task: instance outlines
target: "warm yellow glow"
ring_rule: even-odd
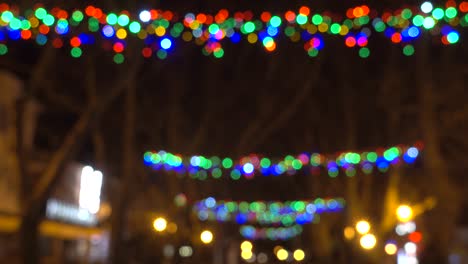
[[[155,219],[153,223],[153,226],[156,231],[160,232],[164,231],[167,227],[167,220],[161,217],[156,219]]]
[[[276,254],[277,258],[282,261],[287,259],[289,254],[287,253],[289,252],[284,249],[279,249]]]
[[[369,232],[370,228],[370,224],[366,221],[364,220],[360,220],[362,221],[357,222],[356,227],[357,232],[362,235],[367,234]]]
[[[249,241],[245,241],[241,243],[240,247],[242,251],[251,251],[253,247],[252,243]]]
[[[294,251],[293,256],[296,261],[300,261],[304,260],[305,256],[305,254],[303,250],[299,249],[298,249]]]
[[[385,245],[385,251],[388,255],[392,255],[396,254],[397,250],[397,246],[396,245],[392,243],[389,243]]]
[[[274,254],[276,255],[279,250],[282,249],[283,249],[283,247],[278,245],[279,246],[275,246],[273,250]]]
[[[250,251],[242,251],[241,254],[242,259],[247,260],[251,259],[253,255],[254,254]]]
[[[344,237],[348,240],[350,240],[354,238],[355,236],[355,232],[354,228],[350,227],[346,227],[344,230]]]
[[[213,240],[213,235],[211,231],[207,230],[206,230],[202,232],[200,236],[201,241],[205,244],[208,244],[212,242]]]
[[[167,227],[167,231],[172,234],[176,233],[178,229],[178,228],[177,224],[173,223],[169,223]]]
[[[397,208],[396,212],[398,220],[402,222],[407,222],[411,220],[413,216],[413,211],[411,207],[407,205],[402,205]]]
[[[376,238],[373,234],[366,234],[360,239],[360,243],[361,247],[367,250],[373,249],[377,243]]]

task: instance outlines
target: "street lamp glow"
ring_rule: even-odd
[[[211,231],[207,230],[206,230],[202,232],[200,236],[201,241],[205,244],[210,244],[213,240],[213,233]]]
[[[305,252],[303,250],[299,249],[298,249],[294,251],[293,256],[296,261],[300,261],[304,260],[305,256]]]
[[[385,246],[385,252],[389,255],[394,255],[396,254],[398,249],[397,246],[393,243],[387,243]]]
[[[246,260],[250,260],[253,256],[253,253],[250,251],[242,251],[241,254],[242,259]]]
[[[153,221],[153,225],[154,229],[158,232],[163,232],[167,227],[167,220],[161,217],[158,218]]]
[[[281,261],[283,261],[287,259],[289,255],[288,251],[287,251],[284,249],[279,249],[276,254],[277,258]]]
[[[411,207],[407,205],[402,205],[397,208],[396,212],[398,220],[402,222],[407,222],[411,220],[413,216],[413,211]]]
[[[373,249],[375,247],[377,240],[376,242],[376,237],[372,234],[366,234],[360,239],[360,243],[361,247],[367,250]]]
[[[355,232],[354,228],[348,226],[348,227],[345,228],[343,234],[344,232],[344,237],[348,240],[350,240],[354,238],[355,236]]]
[[[362,235],[367,234],[369,232],[370,228],[370,224],[366,221],[364,220],[360,220],[362,221],[357,222],[356,227],[357,232]]]
[[[252,243],[249,241],[245,241],[241,243],[240,247],[242,251],[251,251],[253,247]]]

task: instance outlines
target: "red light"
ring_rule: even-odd
[[[295,17],[296,17],[295,13],[291,11],[287,11],[285,14],[286,21],[287,19],[290,22],[294,21]]]
[[[55,39],[54,39],[52,43],[53,47],[57,48],[61,48],[63,45],[63,43],[61,39],[57,38]]]
[[[113,49],[116,53],[120,53],[123,52],[124,48],[124,45],[122,43],[118,42],[114,44]]]
[[[391,38],[391,41],[394,43],[400,43],[402,39],[401,34],[399,33],[394,33]]]
[[[268,12],[263,12],[261,15],[261,20],[264,22],[268,22],[271,18],[271,14]]]
[[[419,243],[422,239],[422,234],[419,232],[414,232],[409,235],[409,240],[415,243]]]
[[[70,41],[70,45],[73,47],[77,47],[81,45],[81,40],[77,37],[73,37]]]
[[[356,44],[356,39],[353,37],[347,37],[345,41],[346,46],[350,47],[354,47]]]
[[[143,57],[147,58],[151,57],[152,53],[152,50],[150,48],[146,47],[144,49],[143,47],[142,53]]]

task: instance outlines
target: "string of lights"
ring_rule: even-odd
[[[309,56],[314,57],[324,48],[326,35],[341,37],[346,47],[358,49],[359,57],[366,58],[371,54],[368,45],[371,36],[380,34],[389,39],[391,43],[401,46],[404,54],[409,56],[414,53],[413,43],[426,32],[444,45],[456,44],[460,38],[460,31],[468,26],[468,2],[464,1],[458,4],[452,0],[448,0],[444,6],[435,6],[430,2],[425,2],[420,6],[407,7],[389,11],[380,12],[365,5],[349,8],[345,14],[336,15],[326,11],[320,12],[303,5],[298,11],[289,10],[279,15],[268,11],[257,14],[249,11],[229,13],[225,8],[214,14],[196,13],[179,14],[169,10],[143,10],[135,15],[125,10],[118,12],[104,12],[100,7],[88,6],[82,10],[78,9],[66,10],[59,7],[48,9],[37,5],[22,12],[15,6],[0,3],[0,55],[7,54],[9,41],[32,40],[39,45],[44,45],[50,41],[55,48],[69,47],[71,57],[80,58],[87,46],[98,44],[105,50],[113,51],[114,55],[113,59],[116,64],[124,63],[124,55],[131,38],[145,43],[141,53],[146,58],[156,57],[163,60],[181,42],[191,42],[202,47],[203,54],[220,58],[224,56],[223,41],[228,40],[235,44],[242,41],[263,46],[268,53],[277,50],[279,36],[296,43],[301,43]]]
[[[299,235],[303,232],[303,227],[300,225],[295,225],[288,227],[272,227],[260,228],[253,226],[249,225],[245,225],[240,227],[240,234],[245,238],[251,240],[270,240],[274,241],[279,240],[288,240],[293,238]]]
[[[253,178],[257,173],[266,176],[292,175],[301,172],[307,174],[319,174],[321,169],[325,169],[330,177],[337,177],[341,172],[352,178],[360,168],[363,173],[368,174],[372,173],[376,167],[379,172],[386,172],[391,165],[399,164],[402,162],[409,164],[414,163],[424,147],[420,142],[412,146],[397,146],[389,148],[380,148],[374,151],[357,153],[355,152],[341,152],[335,155],[326,155],[318,153],[303,153],[295,156],[288,155],[280,159],[274,159],[258,155],[251,155],[243,157],[235,161],[231,158],[227,157],[222,159],[218,156],[208,157],[198,155],[190,156],[183,156],[162,151],[154,152],[149,151],[144,154],[144,163],[155,170],[162,170],[173,171],[179,174],[189,174],[191,178],[202,180],[206,180],[210,174],[213,179],[218,179],[224,176],[229,177],[233,180],[238,180],[243,176],[248,179]]]
[[[318,198],[312,201],[300,201],[272,202],[274,201],[267,202],[263,201],[247,202],[243,201],[239,202],[231,201],[217,201],[211,196],[194,204],[193,209],[201,221],[217,221],[221,222],[234,221],[239,224],[254,223],[262,225],[281,225],[285,226],[298,225],[302,225],[314,222],[319,220],[316,216],[323,213],[328,213],[341,211],[345,207],[345,202],[343,198],[329,199]]]

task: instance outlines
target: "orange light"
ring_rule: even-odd
[[[287,19],[290,22],[294,21],[294,20],[296,17],[295,13],[291,11],[287,11],[285,14],[286,21]]]
[[[268,22],[271,18],[271,14],[268,12],[263,12],[261,15],[261,20],[264,22]]]
[[[73,37],[70,41],[70,45],[73,47],[77,47],[81,45],[81,40],[77,37]]]
[[[31,35],[32,35],[30,30],[25,30],[21,31],[21,38],[25,40],[29,39],[30,37],[31,39]]]
[[[394,43],[400,43],[402,39],[401,34],[399,33],[394,33],[391,38],[391,41]]]
[[[206,15],[202,13],[201,13],[196,16],[196,20],[200,23],[205,23],[206,21]]]
[[[362,8],[360,7],[356,7],[355,9],[354,7],[353,14],[355,17],[359,17],[363,16],[364,13]]]
[[[93,6],[90,6],[86,7],[85,11],[86,15],[91,16],[93,16],[95,8]]]
[[[310,9],[308,7],[304,6],[303,6],[299,9],[299,13],[304,15],[307,16],[310,14]]]
[[[460,11],[464,12],[468,12],[468,2],[464,2],[460,3],[459,7],[460,9]]]
[[[345,41],[346,46],[350,47],[354,47],[356,44],[356,39],[353,37],[347,37]]]
[[[40,25],[39,28],[39,32],[44,35],[48,34],[50,30],[50,28],[48,26],[44,25]]]
[[[266,46],[265,47],[266,50],[270,52],[274,51],[276,48],[276,44],[275,42],[271,42],[271,44],[269,44]]]
[[[351,8],[349,8],[346,13],[346,16],[349,18],[354,18],[353,9]]]

